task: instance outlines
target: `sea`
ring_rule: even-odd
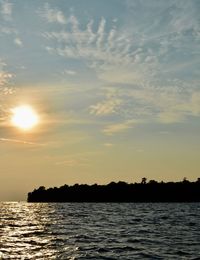
[[[84,260],[95,259],[123,260],[144,259],[191,259],[195,260],[200,259],[200,203],[37,203],[15,202],[4,202],[0,204],[0,259],[67,259],[71,260],[80,259]]]

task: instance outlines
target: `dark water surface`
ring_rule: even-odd
[[[68,259],[72,260],[79,259],[131,259],[200,259],[200,203],[162,203],[147,204],[143,203],[101,203],[97,204],[93,203],[40,203],[0,203],[0,259]]]

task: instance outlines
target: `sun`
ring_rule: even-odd
[[[11,110],[12,114],[11,121],[12,125],[21,129],[25,131],[26,130],[30,130],[34,127],[39,123],[39,118],[37,114],[30,105],[22,105],[21,106],[15,107],[15,108]]]

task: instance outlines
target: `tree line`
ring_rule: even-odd
[[[76,184],[72,186],[64,185],[58,188],[56,187],[47,189],[43,186],[28,193],[27,201],[30,202],[200,202],[200,177],[195,182],[191,182],[184,178],[183,181],[177,182],[158,182],[154,180],[147,181],[146,177],[141,179],[143,180],[139,183],[133,183],[129,184],[125,182],[121,181],[117,182],[112,182],[106,185],[101,185],[95,184],[91,185],[83,184]]]

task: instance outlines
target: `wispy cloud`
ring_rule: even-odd
[[[19,31],[17,28],[14,20],[13,11],[14,4],[12,3],[8,0],[0,0],[0,20],[2,20],[0,26],[0,35],[8,35],[12,36],[11,38],[14,43],[15,44],[20,47],[24,46],[23,45],[22,41],[19,36]]]
[[[8,65],[0,59],[0,104],[0,113],[1,113],[5,114],[3,110],[3,107],[6,102],[6,96],[8,96],[15,93],[15,88],[12,86],[10,86],[10,82],[14,75],[5,70],[5,67]]]
[[[5,20],[11,20],[12,14],[12,12],[13,4],[11,3],[7,0],[4,0],[0,2],[0,11],[3,16]]]
[[[77,74],[77,72],[73,70],[67,70],[67,69],[63,71],[64,76],[65,75],[68,75],[73,76]]]
[[[40,146],[44,146],[46,144],[31,142],[23,140],[15,139],[4,138],[0,138],[0,142],[7,142],[16,143],[28,145]]]
[[[23,45],[23,44],[22,40],[18,37],[14,39],[14,42],[17,46],[22,47]]]
[[[112,143],[104,143],[103,145],[106,147],[110,148],[114,146],[114,144]]]
[[[66,24],[66,19],[62,11],[58,10],[54,8],[51,8],[48,3],[45,3],[44,8],[40,9],[39,12],[39,13],[47,22],[52,23]]]
[[[90,67],[97,70],[102,79],[124,82],[136,82],[139,78],[158,76],[160,72],[159,68],[162,64],[161,60],[165,58],[167,64],[170,58],[173,62],[176,56],[174,52],[184,49],[188,44],[188,38],[192,39],[189,46],[198,48],[197,40],[199,39],[199,28],[198,11],[194,4],[194,1],[170,1],[166,3],[162,2],[158,4],[157,1],[150,1],[150,4],[142,1],[127,1],[129,9],[129,16],[128,24],[125,24],[126,28],[117,28],[115,23],[108,21],[103,17],[96,28],[92,19],[83,27],[76,16],[72,15],[67,19],[68,26],[65,30],[46,32],[45,37],[50,40],[54,41],[55,46],[54,51],[63,56],[76,59],[82,58],[87,60]],[[141,8],[145,16],[138,16],[137,9]],[[188,36],[188,30],[191,30],[191,34]],[[188,50],[192,52],[194,48]]]
[[[9,79],[11,79],[12,78],[12,74],[10,73],[6,73],[8,72],[2,71],[0,69],[0,87],[4,86],[8,83]]]
[[[88,166],[89,164],[88,159],[84,158],[69,158],[67,159],[66,159],[56,162],[56,165],[61,166],[75,167],[80,166]]]
[[[12,77],[13,75],[5,70],[5,68],[7,65],[0,57],[0,87],[5,86],[9,81]]]
[[[13,35],[11,34],[17,35],[17,30],[13,27],[15,26],[12,26],[0,25],[0,34],[2,34]]]
[[[172,123],[184,121],[188,116],[199,116],[198,93],[198,89],[199,83],[195,81],[198,77],[199,58],[198,60],[197,55],[200,51],[199,43],[200,37],[199,29],[200,25],[199,18],[199,8],[196,8],[196,1],[178,1],[158,2],[154,0],[147,2],[138,0],[136,1],[125,1],[128,8],[126,24],[119,27],[117,22],[104,17],[99,20],[88,19],[86,23],[82,23],[81,18],[72,15],[65,19],[67,26],[47,31],[42,35],[50,42],[46,48],[50,54],[56,54],[69,59],[82,60],[90,70],[94,70],[96,76],[99,81],[108,85],[108,89],[104,88],[105,94],[103,99],[89,105],[89,113],[96,116],[106,116],[112,114],[119,115],[124,121],[135,118],[153,120],[162,123]],[[119,90],[112,96],[106,96],[111,86]],[[49,7],[52,13],[60,11]],[[142,16],[138,14],[138,8],[144,15]],[[127,127],[119,125],[116,129]],[[186,74],[189,76],[184,80]],[[110,132],[109,128],[105,131]]]
[[[123,132],[129,129],[134,127],[134,121],[132,120],[128,120],[126,121],[121,123],[113,124],[107,126],[103,129],[103,133],[107,135],[112,135],[118,133]]]
[[[90,108],[90,113],[93,114],[97,115],[99,116],[112,114],[117,112],[117,110],[122,102],[123,101],[119,99],[115,99],[111,98],[113,99],[107,99],[104,101],[100,102],[95,105],[91,105]]]
[[[54,52],[60,55],[69,58],[80,59],[86,59],[88,62],[88,66],[93,69],[102,71],[113,68],[114,65],[120,68],[121,65],[126,66],[137,62],[137,45],[135,50],[131,50],[131,42],[132,38],[129,37],[126,33],[122,33],[119,31],[117,31],[114,25],[110,30],[106,30],[106,22],[105,17],[101,19],[96,30],[94,30],[93,24],[93,20],[90,20],[86,25],[85,29],[80,28],[78,19],[72,14],[68,20],[68,30],[57,31],[47,32],[43,35],[48,39],[51,40],[58,44],[55,49],[48,45],[48,49],[52,54],[54,50]]]
[[[3,62],[0,58],[0,118],[1,124],[2,126],[2,122],[6,122],[8,114],[7,107],[8,97],[13,94],[16,92],[15,88],[9,84],[11,83],[10,80],[12,79],[13,75],[7,71],[5,70],[6,64],[7,63]]]

